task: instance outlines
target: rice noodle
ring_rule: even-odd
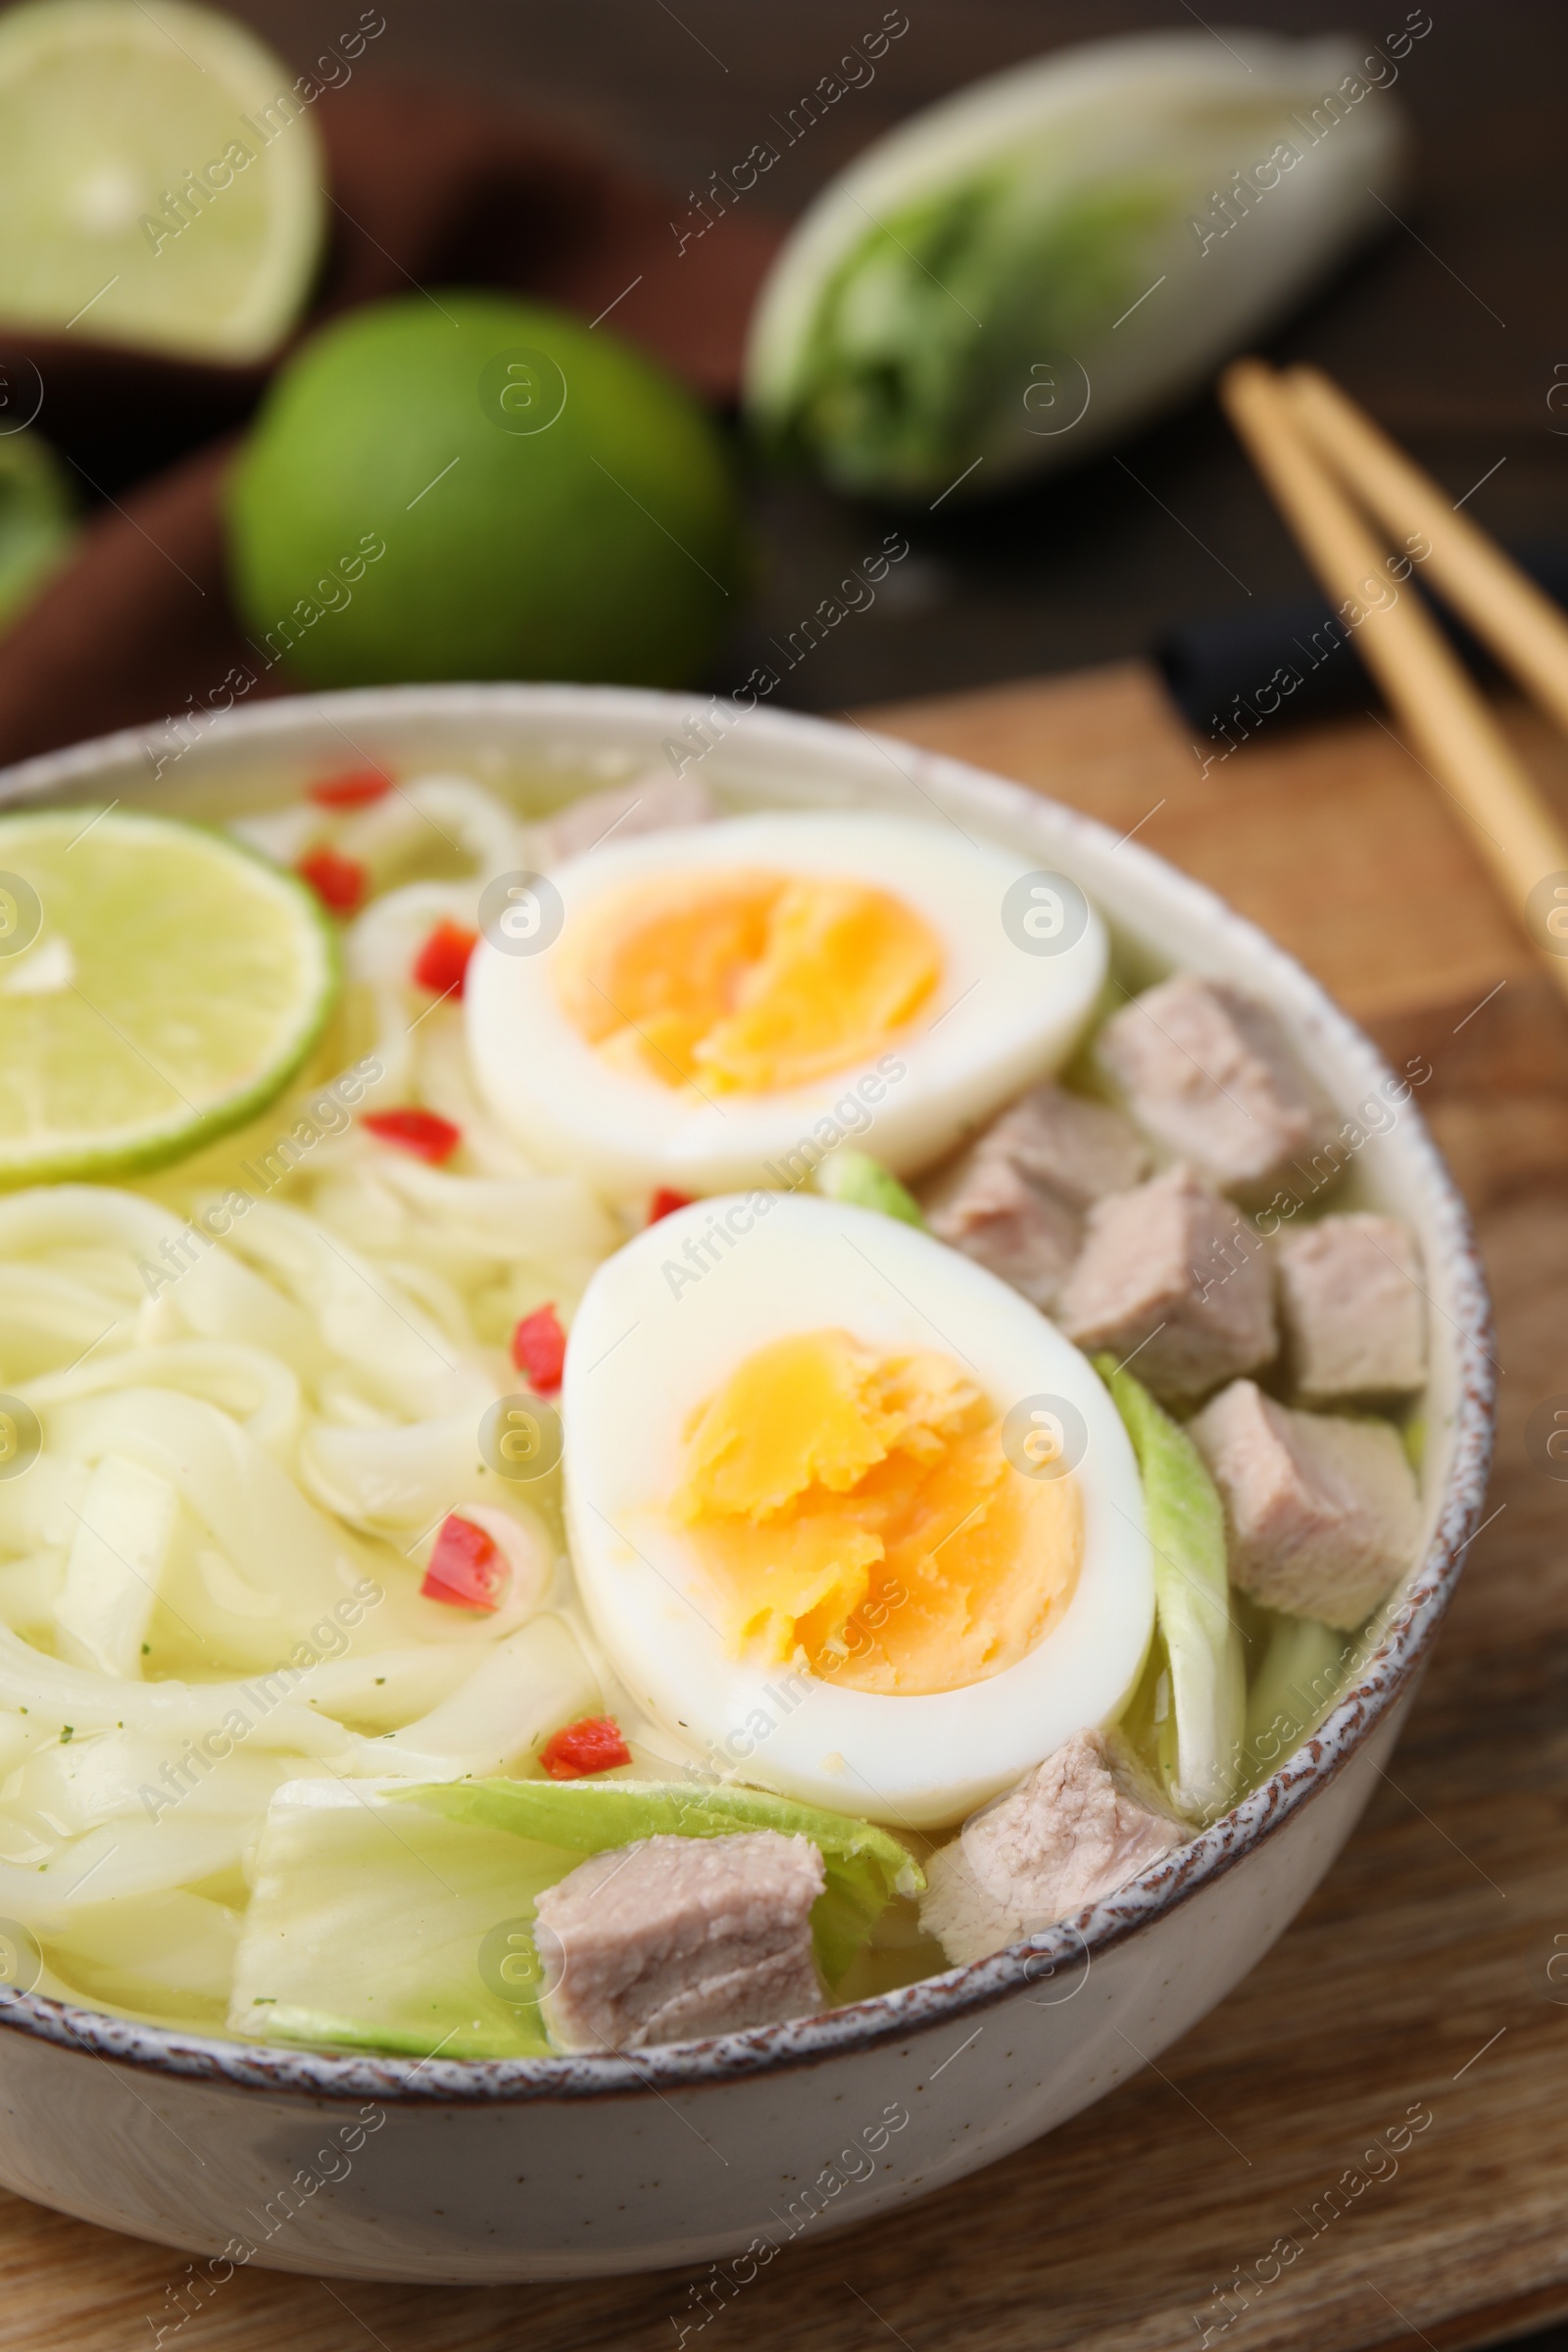
[[[353,813],[293,806],[236,828],[270,854],[288,859],[324,838],[389,884],[347,933],[348,1022],[371,1030],[384,1076],[362,1101],[424,1102],[463,1130],[461,1161],[437,1170],[383,1145],[339,1111],[293,1173],[265,1140],[230,1181],[215,1152],[139,1190],[64,1183],[0,1198],[0,1387],[38,1416],[43,1451],[23,1475],[0,1479],[0,1913],[32,1929],[45,1946],[40,1987],[146,2016],[221,2016],[244,1899],[243,1872],[276,1787],[311,1776],[436,1778],[521,1768],[550,1729],[604,1704],[598,1674],[575,1632],[556,1476],[510,1489],[483,1460],[478,1432],[486,1408],[521,1382],[506,1351],[514,1320],[548,1298],[567,1313],[595,1267],[623,1238],[620,1223],[578,1178],[538,1174],[474,1101],[457,1004],[435,1005],[412,976],[421,942],[442,920],[472,928],[484,881],[528,862],[529,830],[495,797],[465,778],[430,776]],[[493,1613],[449,1606],[419,1591],[441,1521],[465,1509],[497,1546],[511,1583]],[[310,1094],[272,1113],[281,1137]],[[452,878],[407,879],[421,861]]]

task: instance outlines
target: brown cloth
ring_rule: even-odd
[[[546,124],[466,95],[357,84],[323,94],[315,111],[326,153],[332,234],[320,283],[301,336],[351,306],[422,287],[489,286],[539,296],[614,326],[714,402],[734,400],[751,304],[783,232],[777,222],[740,207],[683,249],[669,222],[688,207]],[[43,387],[37,427],[109,503],[89,525],[78,553],[0,644],[0,764],[119,727],[209,706],[233,663],[256,669],[226,600],[218,493],[235,432],[263,393],[271,368],[208,366],[0,327],[0,378]],[[251,691],[286,691],[273,672]]]

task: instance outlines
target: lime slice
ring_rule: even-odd
[[[304,90],[319,94],[237,24],[173,0],[34,0],[0,17],[0,314],[8,322],[221,361],[255,361],[274,349],[303,308],[321,244],[324,216],[321,153]]]
[[[244,1122],[284,1087],[321,1032],[337,988],[335,938],[314,896],[299,882],[223,835],[163,817],[111,809],[42,809],[0,817],[0,1184],[113,1175],[163,1163]]]

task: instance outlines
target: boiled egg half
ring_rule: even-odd
[[[1029,883],[1029,860],[947,825],[879,813],[802,811],[740,816],[602,845],[555,869],[514,932],[490,924],[467,971],[465,1017],[473,1075],[494,1115],[535,1158],[626,1194],[661,1185],[691,1194],[802,1182],[823,1151],[852,1136],[901,1175],[929,1166],[1001,1104],[1060,1065],[1080,1036],[1101,989],[1108,955],[1103,924],[1080,902],[1069,942],[1050,954],[1007,919],[1008,894]]]
[[[563,1396],[570,1541],[581,1595],[599,1640],[634,1700],[707,1767],[816,1804],[921,1831],[954,1824],[1079,1731],[1118,1710],[1139,1676],[1153,1623],[1152,1564],[1136,1458],[1112,1402],[1087,1360],[1020,1294],[912,1226],[809,1195],[756,1193],[697,1202],[650,1227],[597,1270],[571,1327]]]

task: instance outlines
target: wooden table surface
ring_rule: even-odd
[[[884,2222],[792,2248],[721,2321],[702,2352],[760,2342],[774,2352],[870,2352],[894,2339],[910,2351],[1132,2352],[1224,2342],[1227,2352],[1337,2352],[1381,2345],[1473,2346],[1568,2311],[1568,1490],[1529,1464],[1522,1437],[1531,1406],[1568,1385],[1568,1014],[1496,906],[1442,800],[1392,739],[1369,720],[1251,749],[1204,777],[1148,671],[1132,664],[877,713],[880,724],[1024,779],[1104,818],[1218,887],[1311,965],[1397,1058],[1423,1052],[1434,1065],[1425,1105],[1478,1212],[1499,1313],[1503,1434],[1491,1510],[1392,1773],[1343,1858],[1296,1925],[1252,1977],[1153,2070],[1023,2153]],[[373,2341],[389,2352],[565,2352],[672,2345],[688,2283],[682,2273],[576,2286],[413,2290],[242,2271],[181,2331],[181,2352],[333,2352]],[[181,2258],[0,2196],[0,2344],[49,2352],[119,2352],[152,2341]],[[1431,2125],[1330,2224],[1303,2219],[1411,2107],[1430,2109]],[[1290,2231],[1304,2249],[1247,2312],[1220,2331],[1213,2294]],[[1568,812],[1568,753],[1520,725],[1530,758]]]

